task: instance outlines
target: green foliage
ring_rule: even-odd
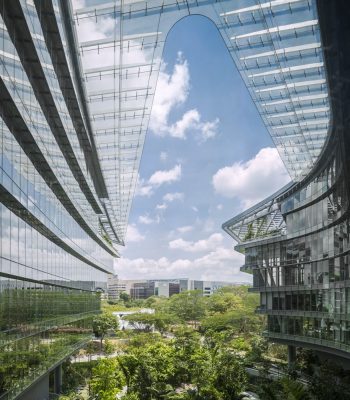
[[[311,382],[310,389],[311,394],[318,400],[324,400],[335,399],[350,400],[350,375],[346,372],[339,366],[330,362],[325,362],[320,365],[318,373],[313,375]]]
[[[246,361],[248,364],[251,363],[261,362],[265,359],[263,359],[263,355],[266,354],[268,348],[268,344],[265,338],[264,338],[260,336],[254,336],[250,342],[251,346],[250,352],[247,354]]]
[[[303,384],[287,377],[281,380],[284,398],[287,400],[305,400],[309,399],[309,395],[307,389]]]
[[[254,237],[254,233],[253,224],[252,222],[248,224],[247,228],[247,232],[243,239],[243,241],[247,241],[253,239]]]
[[[195,324],[205,316],[206,310],[205,298],[202,295],[201,291],[194,290],[192,291],[185,291],[173,296],[169,300],[168,305],[168,309],[170,313],[178,317],[179,320],[188,322],[191,321]]]
[[[259,296],[248,292],[248,288],[245,286],[240,286],[236,287],[231,287],[223,288],[219,290],[207,299],[207,306],[209,313],[209,315],[201,321],[201,329],[204,331],[208,330],[220,332],[221,331],[234,330],[238,334],[250,333],[249,334],[261,332],[263,324],[263,318],[255,313],[255,309],[259,303]]]
[[[92,377],[92,368],[96,365],[96,361],[92,361],[83,363],[72,363],[69,361],[65,361],[62,366],[64,379],[62,388],[64,393],[68,394],[78,387],[78,386],[86,383],[86,381]]]
[[[114,353],[115,351],[116,350],[114,345],[113,344],[113,343],[106,339],[104,343],[104,349],[103,347],[104,352],[106,355],[110,355]]]
[[[76,393],[77,392],[72,392],[64,395],[60,395],[58,399],[59,400],[85,400],[84,396]]]
[[[152,314],[135,313],[124,317],[137,329],[130,331],[123,331],[124,345],[122,354],[100,362],[93,372],[93,377],[91,382],[94,399],[108,400],[115,397],[124,384],[127,388],[125,399],[134,400],[224,400],[237,399],[240,392],[245,388],[247,381],[242,355],[246,353],[253,359],[258,359],[264,350],[263,344],[255,339],[262,326],[262,317],[253,313],[258,303],[258,296],[248,293],[247,287],[222,288],[210,298],[203,297],[200,291],[189,291],[174,295],[170,299],[153,297],[143,301],[142,305],[154,308],[156,312]],[[114,324],[116,320],[111,314],[105,313],[95,318],[93,325],[96,336],[102,338],[111,327],[111,316]],[[132,300],[126,298],[115,305],[104,304],[104,309],[109,311],[136,303]],[[105,354],[108,349],[109,342],[105,341]],[[282,383],[278,389],[282,394]]]
[[[174,324],[177,320],[175,316],[168,314],[154,313],[156,314],[140,313],[131,314],[124,317],[124,319],[128,321],[135,328],[133,329],[148,331],[148,332],[152,330],[152,328],[162,333],[164,333],[170,324]]]
[[[224,313],[228,311],[233,309],[240,310],[244,307],[242,296],[236,294],[232,291],[228,291],[224,289],[220,289],[208,298],[208,311],[211,313]]]
[[[210,346],[206,345],[199,333],[189,328],[183,328],[176,331],[174,340],[164,339],[152,340],[148,343],[144,341],[146,334],[141,335],[141,343],[133,340],[122,355],[117,357],[118,368],[122,373],[128,389],[128,396],[135,395],[135,398],[144,400],[177,399],[233,399],[246,384],[246,377],[244,369],[240,362],[233,354],[229,353],[219,344],[216,352],[212,352]]]
[[[91,390],[96,399],[101,400],[115,400],[117,395],[121,390],[125,382],[123,375],[119,367],[116,359],[107,358],[99,361],[97,365],[93,370],[93,378],[90,384]]]
[[[136,393],[127,393],[127,394],[123,396],[123,400],[139,400],[139,399]]]
[[[214,386],[219,389],[222,394],[223,400],[229,400],[237,398],[238,394],[243,390],[247,382],[247,378],[246,373],[243,367],[236,357],[230,353],[226,352],[220,354],[216,361],[216,375],[214,383]]]
[[[107,334],[109,330],[113,330],[115,331],[118,329],[119,325],[117,319],[114,315],[106,313],[96,316],[93,320],[92,326],[95,336],[101,338],[101,342],[106,334]]]
[[[125,292],[121,292],[123,293],[120,293],[119,298],[121,300],[124,302],[129,302],[130,300],[131,299],[129,294]]]
[[[307,387],[301,383],[289,377],[284,377],[284,378],[274,381],[265,380],[258,385],[257,390],[261,400],[307,400],[311,398]],[[345,399],[342,397],[335,397],[334,399]],[[319,399],[317,396],[315,399]],[[333,399],[333,397],[328,398]]]
[[[26,385],[28,379],[30,380],[41,375],[43,370],[47,369],[70,354],[90,336],[90,331],[83,326],[91,322],[88,320],[82,320],[62,327],[53,329],[15,341],[1,347],[0,356],[0,395],[15,386],[20,387]]]
[[[6,289],[0,292],[0,331],[7,332],[20,325],[24,331],[27,325],[34,324],[39,328],[43,324],[47,329],[47,321],[51,320],[53,326],[61,325],[63,320],[65,324],[70,321],[64,321],[65,318],[72,318],[72,315],[89,312],[97,312],[100,308],[100,296],[96,294],[74,290],[64,290],[47,286],[47,289],[39,290]],[[11,335],[5,333],[4,340],[11,341]],[[14,339],[18,339],[18,335],[14,333]],[[2,339],[2,335],[0,332],[0,339]]]

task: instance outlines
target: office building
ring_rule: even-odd
[[[304,31],[295,30],[294,47],[302,40],[304,48],[320,44],[319,70],[325,85],[323,91],[309,85],[315,83],[307,71],[318,51],[314,51],[312,55],[301,50],[296,54],[291,51],[289,39],[284,33],[275,37],[279,47],[270,58],[263,54],[255,60],[265,66],[264,75],[272,77],[281,74],[281,69],[271,73],[272,66],[282,54],[283,69],[288,72],[285,76],[288,92],[281,88],[273,92],[273,86],[268,86],[266,93],[271,97],[265,101],[272,106],[273,115],[267,117],[273,122],[275,132],[288,132],[290,146],[303,135],[306,139],[305,151],[314,152],[313,139],[321,144],[322,151],[299,177],[295,176],[291,183],[260,203],[223,224],[223,229],[238,242],[236,249],[245,253],[245,263],[242,270],[253,274],[253,291],[260,292],[260,306],[257,311],[267,315],[267,337],[274,341],[289,345],[289,360],[294,362],[296,345],[313,349],[323,358],[336,358],[344,363],[350,356],[350,273],[349,254],[350,248],[349,193],[350,151],[349,126],[350,53],[347,48],[350,37],[348,3],[341,1],[318,1],[314,3],[315,15],[304,26],[312,20],[316,23],[311,36]],[[296,147],[294,153],[294,169],[286,163],[290,174],[304,164],[304,155]],[[320,108],[328,109],[319,121]],[[301,10],[303,2],[295,2],[294,6]],[[319,134],[325,134],[326,139],[318,142]],[[321,97],[326,100],[320,105]]]
[[[221,281],[210,281],[192,280],[187,278],[175,279],[131,280],[120,280],[114,275],[109,278],[107,283],[108,287],[107,290],[109,295],[109,299],[119,299],[120,294],[124,292],[128,294],[133,299],[145,299],[152,296],[162,296],[168,298],[175,294],[190,290],[198,290],[202,292],[203,296],[209,296],[219,289],[226,287],[233,287],[242,284],[235,282],[236,283]]]
[[[0,123],[1,145],[0,172],[0,211],[1,215],[0,234],[1,261],[0,270],[0,399],[48,399],[49,393],[49,374],[54,374],[55,385],[50,390],[59,393],[62,377],[60,363],[92,338],[91,320],[100,310],[100,296],[106,289],[106,274],[111,272],[117,252],[113,246],[123,238],[111,233],[115,227],[107,209],[108,186],[103,177],[92,132],[94,127],[85,104],[86,100],[81,85],[81,73],[73,53],[74,39],[66,24],[71,24],[56,1],[15,1],[1,1],[0,88]]]
[[[261,290],[262,306],[269,314],[269,336],[273,339],[312,345],[344,354],[348,351],[347,291],[348,195],[348,100],[348,10],[343,1],[305,0],[160,2],[156,0],[129,2],[51,0],[0,0],[1,45],[0,106],[1,128],[0,203],[1,221],[0,313],[0,400],[48,398],[49,371],[54,371],[56,393],[60,388],[60,363],[91,337],[91,319],[100,309],[100,290],[90,282],[106,282],[106,273],[112,273],[113,258],[118,256],[115,245],[123,243],[166,36],[173,25],[182,18],[191,14],[205,15],[216,25],[293,179],[290,186],[225,226],[246,250],[247,266],[254,270],[256,290]]]

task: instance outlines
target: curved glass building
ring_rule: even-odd
[[[317,1],[317,17],[320,29],[326,83],[328,115],[328,127],[317,124],[305,134],[316,137],[319,130],[327,128],[325,145],[311,168],[304,175],[256,206],[224,223],[222,228],[238,242],[236,249],[245,254],[245,263],[242,270],[253,274],[253,291],[260,292],[261,303],[257,312],[267,314],[267,337],[274,341],[289,345],[290,362],[295,356],[295,346],[305,346],[316,350],[321,356],[350,358],[350,267],[349,253],[350,249],[349,200],[349,103],[347,99],[349,87],[349,54],[345,46],[349,38],[349,10],[344,2]],[[298,134],[298,129],[305,132],[309,120],[304,113],[302,126],[295,127],[294,134]]]
[[[100,309],[99,294],[118,254],[114,246],[123,243],[159,71],[164,43],[171,27],[182,18],[194,14],[206,16],[216,25],[287,168],[293,181],[270,198],[224,224],[224,229],[238,241],[238,248],[246,254],[246,269],[254,274],[254,289],[261,292],[261,312],[268,313],[268,336],[274,340],[316,346],[325,350],[346,354],[350,344],[347,308],[350,303],[348,260],[348,143],[347,132],[349,64],[345,50],[349,39],[346,7],[339,2],[308,0],[105,0],[0,0],[0,117],[1,147],[0,170],[0,247],[0,399],[48,399],[48,372],[55,371],[57,391],[61,380],[59,364],[90,338],[91,319]]]

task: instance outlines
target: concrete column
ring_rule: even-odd
[[[62,389],[62,365],[60,365],[56,367],[54,371],[54,392],[57,394],[61,393]]]
[[[294,346],[288,345],[288,363],[289,367],[291,367],[295,364],[296,360],[296,347]]]

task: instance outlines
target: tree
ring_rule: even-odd
[[[160,333],[164,333],[170,324],[177,320],[174,316],[167,314],[162,314],[158,313],[154,314],[141,313],[138,313],[125,316],[124,319],[128,321],[134,328],[134,329],[146,331],[150,332],[153,328],[160,332]]]
[[[243,309],[244,305],[243,304],[243,300],[242,296],[240,296],[231,291],[225,290],[225,287],[217,291],[211,296],[208,299],[208,310],[213,313],[223,313],[233,309],[237,310],[239,309]]]
[[[123,301],[125,302],[123,303],[129,302],[130,300],[130,296],[127,292],[123,292],[119,294],[119,299]]]
[[[165,395],[172,391],[173,388],[170,382],[174,374],[174,348],[168,343],[159,341],[153,344],[139,348],[133,348],[127,357],[124,355],[119,358],[126,381],[128,382],[128,393],[136,393],[139,399],[149,400],[154,399],[163,399]]]
[[[260,336],[254,336],[252,340],[251,341],[251,349],[249,353],[246,358],[247,363],[254,363],[263,361],[263,355],[267,353],[268,348],[268,344],[265,338],[264,338]]]
[[[247,382],[247,376],[244,368],[235,355],[227,352],[222,352],[224,353],[220,354],[215,362],[215,374],[214,385],[222,394],[223,400],[233,400],[237,398],[238,394],[242,392]]]
[[[305,386],[301,383],[293,379],[286,377],[282,379],[281,378],[281,382],[283,390],[283,398],[287,400],[305,400],[309,399],[309,395],[307,390]]]
[[[168,307],[169,305],[169,311],[177,316],[180,320],[185,321],[193,321],[196,327],[197,322],[205,316],[206,310],[205,304],[205,300],[202,295],[201,291],[197,290],[191,291],[185,291],[177,295],[173,295],[169,300]]]
[[[350,380],[349,373],[345,372],[342,368],[337,365],[330,362],[323,362],[320,367],[318,374],[314,374],[310,386],[310,391],[313,396],[319,400],[334,399],[350,400]]]
[[[118,364],[117,360],[112,358],[107,358],[99,361],[97,365],[93,370],[93,378],[90,385],[92,393],[96,399],[101,400],[115,400],[117,395],[121,390],[125,382],[121,371]]]
[[[100,338],[100,349],[102,352],[102,345],[103,339],[110,329],[116,331],[119,327],[118,321],[117,321],[116,317],[111,314],[106,313],[96,316],[93,320],[92,326],[93,330],[93,331],[96,337]]]
[[[123,354],[117,358],[119,365],[124,376],[127,388],[127,393],[129,393],[131,388],[132,382],[132,380],[136,372],[137,368],[139,364],[139,360],[135,354]]]

